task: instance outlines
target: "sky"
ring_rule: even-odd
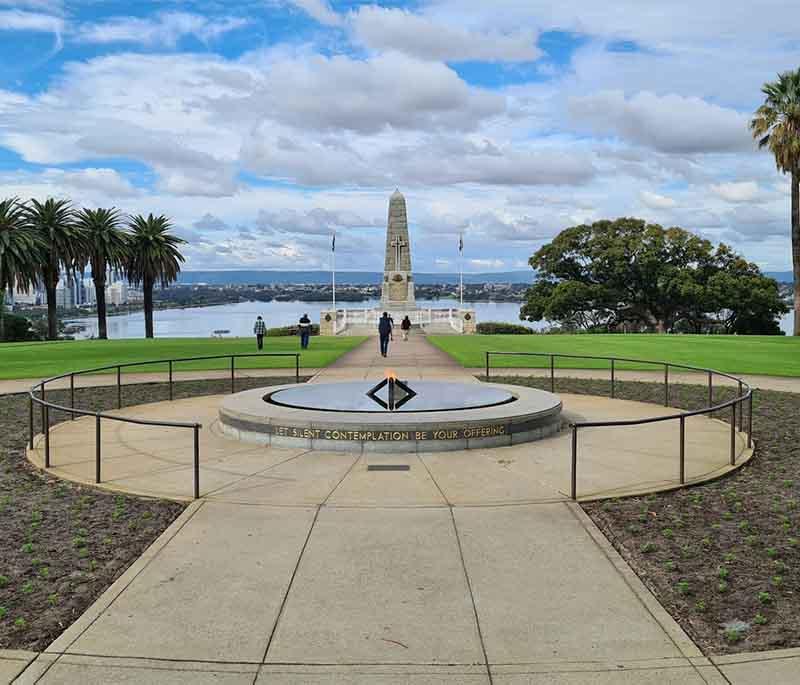
[[[186,269],[328,269],[331,235],[335,229],[337,270],[381,270],[389,195],[398,187],[407,198],[414,270],[452,272],[459,269],[458,234],[464,233],[463,269],[474,272],[526,269],[529,256],[565,227],[606,218],[636,216],[667,226],[676,225],[731,246],[766,270],[790,270],[789,184],[767,152],[756,149],[747,123],[762,100],[761,86],[782,71],[800,68],[800,4],[781,0],[671,0],[667,2],[572,0],[425,0],[376,4],[349,0],[194,0],[120,1],[0,0],[0,197],[67,197],[78,207],[114,206],[125,212],[166,214],[185,240]]]

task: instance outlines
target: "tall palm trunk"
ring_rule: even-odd
[[[98,339],[107,340],[107,311],[105,293],[105,271],[100,277],[93,277],[95,290],[97,314],[98,318]]]
[[[791,208],[792,242],[793,273],[794,285],[794,336],[800,336],[800,164],[796,164],[792,171],[791,186]]]
[[[47,304],[48,329],[47,340],[56,340],[58,336],[57,323],[57,306],[56,297],[57,281],[48,270],[45,276],[45,288]]]
[[[146,338],[154,338],[153,315],[153,290],[154,284],[152,278],[145,277],[143,281],[144,310],[145,320],[145,332]]]

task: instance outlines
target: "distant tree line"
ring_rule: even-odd
[[[781,334],[778,319],[790,309],[782,299],[777,281],[763,275],[758,267],[722,244],[716,245],[680,228],[666,228],[634,218],[620,218],[567,228],[530,258],[529,263],[537,271],[538,279],[528,291],[520,315],[525,320],[559,322],[565,329],[616,332],[668,332],[760,334]]]
[[[123,272],[131,283],[143,288],[146,338],[153,338],[153,287],[158,282],[164,287],[176,280],[184,259],[178,247],[186,242],[172,233],[169,219],[164,216],[144,215],[126,216],[115,208],[75,209],[68,200],[49,198],[42,202],[34,198],[24,203],[16,198],[0,200],[0,340],[7,339],[4,329],[4,310],[2,299],[8,289],[27,291],[41,284],[46,294],[48,313],[47,339],[58,338],[58,325],[56,313],[56,288],[63,274],[73,276],[90,266],[96,292],[99,338],[107,338],[105,291],[107,274],[110,269]]]

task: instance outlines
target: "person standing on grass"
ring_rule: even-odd
[[[383,312],[382,316],[379,321],[378,329],[380,341],[380,352],[383,357],[387,357],[389,342],[392,336],[392,321],[387,312]]]
[[[408,340],[409,333],[412,324],[408,315],[406,315],[401,323],[402,337],[403,340],[406,341]]]
[[[257,344],[257,348],[259,351],[263,350],[263,339],[266,334],[266,326],[261,316],[259,315],[256,320],[254,326],[254,333],[256,337]]]
[[[311,333],[312,325],[307,313],[304,313],[302,317],[299,320],[299,331],[300,335],[301,349],[308,349],[309,339]]]

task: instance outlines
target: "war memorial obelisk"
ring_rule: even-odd
[[[385,256],[385,263],[381,293],[381,303],[385,308],[406,310],[415,307],[414,285],[411,269],[410,242],[409,238],[406,203],[404,196],[397,189],[390,198],[387,226]]]
[[[408,315],[414,327],[427,333],[432,332],[443,334],[471,334],[476,332],[475,311],[458,307],[440,308],[418,307],[415,300],[414,280],[412,273],[411,250],[406,202],[405,198],[398,188],[390,197],[385,245],[383,278],[381,284],[381,299],[379,308],[367,309],[338,308],[320,312],[320,335],[356,334],[361,335],[374,334],[377,329],[377,322],[383,311],[389,312],[397,325]]]

